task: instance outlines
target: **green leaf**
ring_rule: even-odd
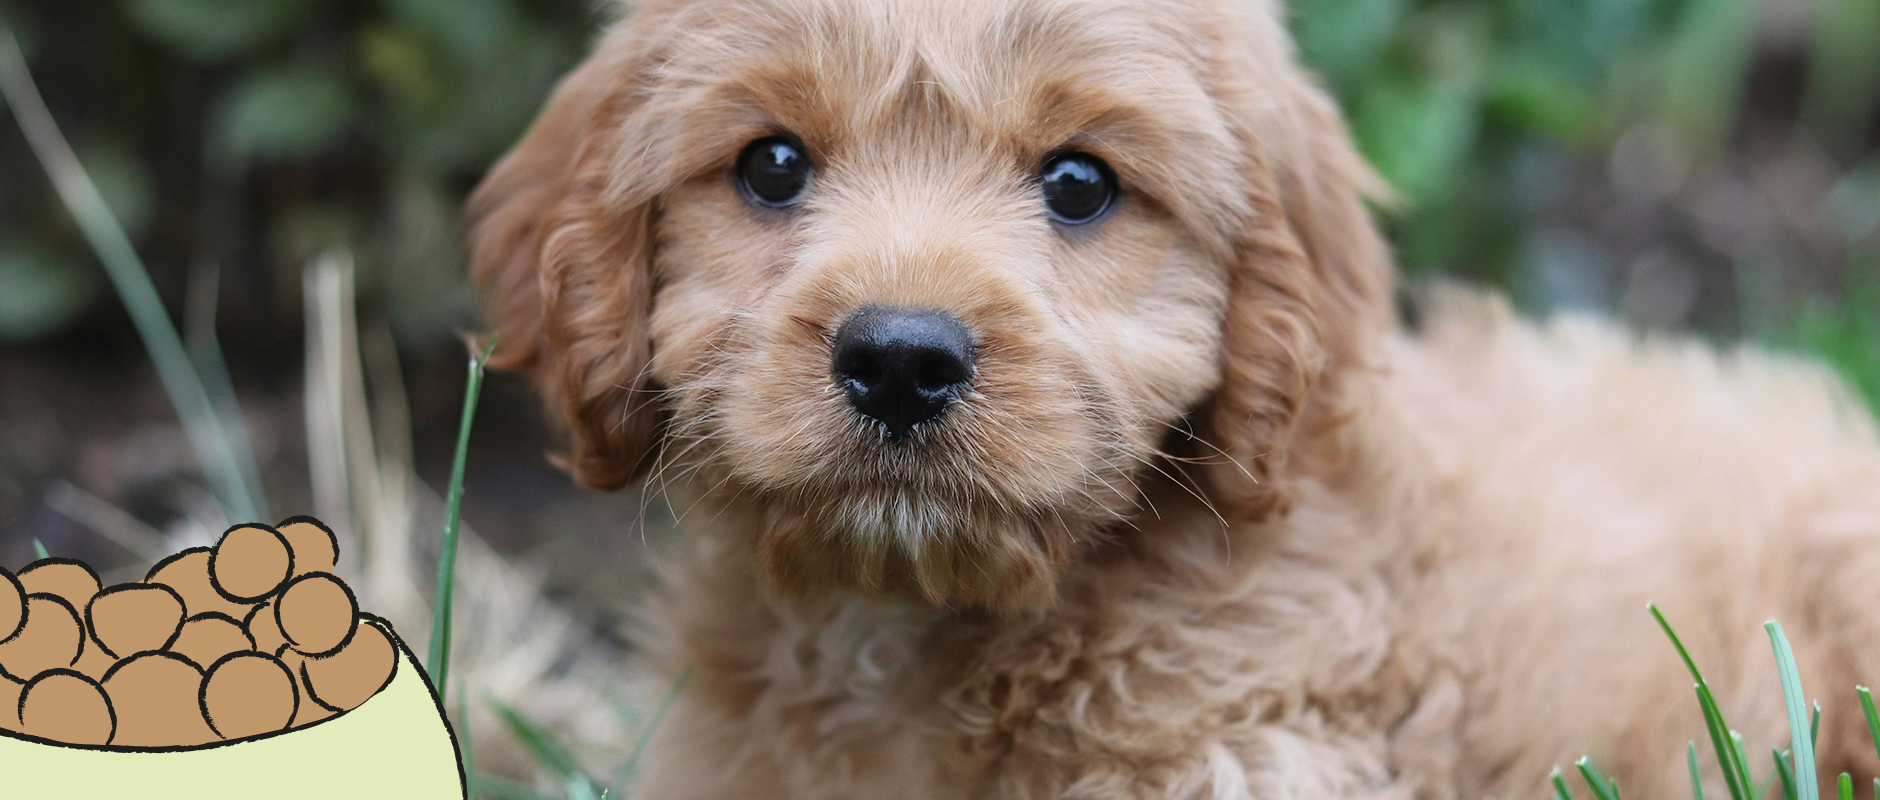
[[[496,343],[496,336],[492,335],[479,355],[474,355],[468,360],[466,388],[452,470],[447,491],[445,524],[442,532],[433,611],[431,638],[426,667],[435,682],[441,685],[447,682],[452,628],[455,573],[464,478],[469,442],[487,363]]]
[[[1772,747],[1772,755],[1776,773],[1779,777],[1784,790],[1783,796],[1787,800],[1797,800],[1797,788],[1793,772],[1786,759],[1784,753]]]
[[[1877,713],[1870,689],[1864,686],[1856,686],[1866,721],[1869,728],[1870,738],[1876,748],[1876,754],[1880,756],[1880,713]],[[1880,799],[1880,792],[1875,796]]]
[[[1819,796],[1813,745],[1808,734],[1808,722],[1807,709],[1793,652],[1780,624],[1773,619],[1764,624],[1775,653],[1789,719],[1791,738],[1792,766],[1792,782],[1795,788],[1791,793],[1792,800],[1818,800]],[[1789,781],[1791,776],[1785,772],[1785,781]]]
[[[504,722],[511,732],[530,752],[540,766],[550,771],[557,779],[565,782],[572,777],[586,775],[572,754],[551,735],[532,723],[517,710],[491,696],[486,701]]]
[[[1851,776],[1848,773],[1844,772],[1839,775],[1837,786],[1839,800],[1853,800],[1854,794]]]
[[[220,168],[236,172],[257,160],[305,158],[334,143],[360,110],[355,94],[340,74],[311,68],[295,67],[263,71],[246,77],[219,100],[210,128],[210,158]]]
[[[1587,757],[1583,757],[1575,763],[1583,778],[1591,789],[1598,800],[1622,800],[1616,787],[1594,768]]]
[[[221,59],[247,52],[280,36],[303,18],[312,4],[309,0],[123,0],[129,19],[140,31],[189,57],[200,60]]]
[[[1652,615],[1673,645],[1695,682],[1694,686],[1712,743],[1725,778],[1730,795],[1735,800],[1747,800],[1752,785],[1740,744],[1740,738],[1730,731],[1703,676],[1680,639],[1654,603],[1648,603],[1648,612]]]
[[[1577,800],[1564,780],[1560,767],[1556,766],[1553,770],[1550,779],[1555,795],[1555,800]]]

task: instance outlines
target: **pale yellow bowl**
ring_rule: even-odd
[[[375,621],[396,647],[400,656],[392,682],[356,709],[304,728],[243,740],[169,751],[134,751],[127,748],[92,748],[31,740],[0,730],[0,797],[15,800],[46,798],[116,800],[143,798],[206,800],[249,798],[329,800],[336,798],[462,799],[465,793],[457,745],[433,690],[406,645],[381,621]]]

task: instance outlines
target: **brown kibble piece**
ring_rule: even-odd
[[[336,535],[323,524],[311,517],[301,516],[287,519],[277,526],[277,531],[288,543],[293,553],[293,569],[295,577],[316,572],[332,572],[336,565],[338,546]]]
[[[295,650],[311,657],[330,654],[345,644],[353,634],[358,608],[350,589],[336,577],[325,573],[313,573],[293,580],[275,601],[276,620],[282,633]]]
[[[93,643],[88,643],[80,657],[71,668],[94,680],[102,681],[105,675],[118,663],[119,659],[104,651]]]
[[[241,525],[228,530],[213,550],[209,562],[209,572],[213,585],[225,599],[243,603],[254,603],[275,593],[293,574],[293,556],[287,540],[272,528],[258,525]]]
[[[18,731],[20,727],[18,712],[19,701],[24,688],[24,683],[4,674],[0,674],[0,730]]]
[[[244,622],[244,627],[254,645],[254,649],[260,652],[278,655],[281,649],[287,642],[279,627],[272,602],[266,602],[255,607]]]
[[[18,578],[24,591],[27,595],[42,593],[57,595],[63,598],[75,609],[84,609],[90,601],[100,590],[100,582],[95,572],[85,563],[71,559],[57,558],[47,558],[34,562],[20,571]]]
[[[199,700],[204,678],[200,667],[175,654],[155,651],[140,653],[124,660],[101,682],[117,716],[116,733],[111,743],[117,745],[157,747],[199,745],[219,739],[204,719]]]
[[[361,624],[350,641],[335,654],[322,658],[308,658],[302,663],[303,677],[311,698],[318,704],[337,712],[354,709],[376,694],[390,683],[397,664],[396,650],[384,633],[374,624]]]
[[[110,654],[121,658],[138,652],[165,649],[173,642],[186,615],[183,600],[174,590],[163,584],[134,583],[114,586],[99,593],[85,609],[85,621],[92,643]]]
[[[20,702],[21,730],[26,734],[57,742],[81,745],[103,745],[111,742],[115,725],[113,709],[104,691],[97,682],[68,668],[43,672],[25,686]]]
[[[253,649],[253,644],[240,624],[230,617],[216,613],[194,615],[184,622],[177,636],[167,649],[188,659],[201,667],[206,668],[231,653]]]
[[[313,700],[306,682],[305,671],[301,668],[308,658],[290,649],[285,649],[279,658],[294,675],[301,699],[292,727],[299,728],[336,716],[336,712]]]
[[[187,614],[220,613],[237,620],[245,618],[252,605],[229,601],[214,589],[209,577],[208,567],[211,551],[207,548],[196,548],[180,552],[158,563],[145,578],[144,582],[162,584],[170,587],[183,599]]]
[[[25,599],[26,593],[19,580],[9,571],[0,566],[0,643],[10,639],[22,629],[25,619]]]
[[[0,669],[24,682],[47,670],[72,667],[83,652],[83,631],[77,614],[64,598],[49,594],[28,595],[26,603],[26,625],[15,638],[0,646]]]
[[[264,654],[245,652],[232,654],[213,665],[207,674],[201,695],[201,708],[214,732],[225,739],[237,739],[283,729],[289,726],[294,718],[299,699],[295,678],[281,661]]]

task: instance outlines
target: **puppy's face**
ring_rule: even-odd
[[[1207,2],[1054,1],[702,0],[649,7],[612,33],[559,92],[535,130],[479,190],[476,264],[515,367],[533,370],[573,430],[571,468],[590,483],[616,485],[650,464],[658,481],[677,477],[759,510],[753,545],[772,583],[794,593],[858,589],[959,607],[1036,608],[1054,596],[1056,566],[1136,511],[1143,481],[1173,474],[1159,451],[1172,432],[1198,429],[1216,474],[1198,476],[1221,503],[1255,515],[1272,510],[1275,454],[1322,372],[1356,347],[1327,326],[1330,306],[1363,327],[1380,290],[1375,241],[1350,185],[1361,177],[1338,129],[1294,106],[1318,102],[1291,66],[1268,12]],[[1346,242],[1315,243],[1301,217],[1328,217]],[[1292,146],[1306,165],[1273,165]],[[1330,135],[1333,155],[1304,137]]]

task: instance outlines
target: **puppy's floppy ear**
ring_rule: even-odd
[[[1291,44],[1269,4],[1230,2],[1233,20],[1217,59],[1216,95],[1246,155],[1244,177],[1250,212],[1229,264],[1229,296],[1223,331],[1222,384],[1196,421],[1199,434],[1229,457],[1204,467],[1200,477],[1217,506],[1238,519],[1257,519],[1287,509],[1286,465],[1298,439],[1316,427],[1335,422],[1341,378],[1370,359],[1392,319],[1390,300],[1394,277],[1388,253],[1363,199],[1387,193],[1356,149],[1334,103],[1292,59]]]
[[[469,200],[472,279],[499,342],[491,366],[529,374],[544,397],[552,420],[568,433],[568,452],[559,462],[582,485],[611,490],[627,483],[649,462],[660,417],[648,379],[653,202],[610,203],[607,194],[619,123],[637,102],[635,61],[616,29],[589,59],[562,81],[522,141],[494,167]]]

